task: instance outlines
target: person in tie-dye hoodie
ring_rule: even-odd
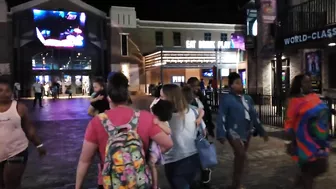
[[[329,125],[329,120],[331,112],[327,105],[322,101],[320,99],[318,95],[312,92],[311,80],[309,75],[301,74],[295,77],[292,83],[285,113],[285,125],[284,125],[286,136],[288,140],[286,141],[287,151],[298,164],[300,169],[300,173],[297,178],[295,183],[295,187],[298,186],[308,189],[312,189],[313,187],[314,179],[318,176],[327,171],[328,165],[329,145],[328,141]]]

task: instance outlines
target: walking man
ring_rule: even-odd
[[[41,108],[43,107],[42,104],[42,96],[43,88],[42,83],[41,85],[37,79],[36,83],[33,84],[33,90],[35,95],[34,98],[33,107],[37,106],[36,105],[36,101],[39,100],[39,104]]]

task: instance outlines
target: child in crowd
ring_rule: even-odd
[[[92,116],[94,116],[100,113],[102,113],[106,110],[110,109],[109,104],[107,97],[107,95],[105,89],[105,84],[103,79],[101,78],[96,78],[93,82],[93,86],[94,94],[91,96],[90,101],[90,106],[88,110],[88,114]]]
[[[172,117],[173,110],[173,106],[171,102],[164,100],[158,100],[151,108],[152,113],[155,115],[154,123],[158,125],[162,130],[164,132],[169,135],[171,134],[171,130],[168,122]],[[156,167],[157,164],[162,165],[163,163],[163,158],[160,147],[153,141],[152,140],[150,144],[149,155],[149,164],[151,169],[153,180],[153,189],[158,189],[158,175]]]
[[[197,116],[196,123],[198,127],[201,123],[202,123],[203,119],[205,113],[203,109],[204,106],[203,105],[200,101],[199,99],[198,102],[196,98],[196,100],[198,104],[198,108],[195,106],[194,106],[191,104],[195,98],[192,88],[189,87],[189,86],[185,86],[182,88],[182,92],[185,98],[188,103],[193,109],[197,109],[198,113],[198,118]]]

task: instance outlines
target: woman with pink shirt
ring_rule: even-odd
[[[44,156],[46,153],[40,140],[37,136],[35,129],[29,117],[27,107],[23,104],[11,99],[13,93],[11,88],[9,82],[3,79],[0,79],[0,189],[17,189],[21,188],[21,179],[25,169],[28,158],[28,146],[30,141],[35,145],[40,155],[40,156]]]
[[[105,161],[105,150],[108,139],[108,134],[105,130],[99,117],[100,116],[95,116],[90,122],[87,127],[82,149],[77,169],[76,182],[76,189],[81,189],[86,174],[96,152],[99,151],[101,161],[101,165],[103,165]],[[134,115],[134,111],[131,107],[127,106],[129,98],[128,83],[126,76],[121,73],[115,73],[109,80],[108,89],[108,93],[110,101],[111,109],[105,112],[108,119],[113,125],[124,125],[128,123]],[[144,152],[148,151],[149,145],[149,141],[152,140],[156,142],[160,147],[166,151],[170,149],[173,145],[171,138],[161,130],[159,126],[154,123],[154,117],[149,111],[140,111],[136,131],[142,142]],[[100,179],[101,175],[99,175]]]

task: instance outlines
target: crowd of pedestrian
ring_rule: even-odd
[[[217,167],[217,159],[216,152],[211,140],[216,139],[222,144],[228,143],[234,152],[233,173],[230,189],[240,189],[244,188],[242,181],[250,139],[254,136],[260,136],[267,142],[268,136],[263,127],[255,110],[252,98],[244,92],[241,77],[236,73],[230,73],[228,80],[230,92],[220,97],[219,110],[216,116],[216,127],[213,121],[213,117],[203,92],[205,84],[196,77],[189,78],[186,84],[181,86],[174,84],[166,84],[158,86],[153,97],[137,93],[133,94],[128,90],[129,82],[126,76],[121,73],[114,73],[108,80],[107,86],[102,78],[96,78],[93,83],[93,91],[87,113],[93,117],[87,126],[76,174],[76,189],[82,189],[86,174],[96,155],[100,158],[97,184],[100,189],[158,189],[162,180],[157,173],[157,166],[163,166],[167,181],[172,189],[191,189],[196,187],[211,188],[211,179],[212,169]],[[291,87],[286,110],[285,129],[287,139],[285,143],[287,152],[298,164],[300,172],[293,187],[300,187],[306,189],[312,189],[316,177],[327,172],[329,151],[328,134],[330,109],[312,91],[310,76],[302,74],[295,77]],[[29,118],[28,111],[26,106],[12,99],[13,92],[8,81],[0,79],[0,189],[19,189],[28,158],[28,142],[32,142],[42,157],[46,154],[43,143],[36,134],[35,128]],[[36,84],[35,89],[35,95],[41,92]],[[200,179],[196,179],[199,173]]]

